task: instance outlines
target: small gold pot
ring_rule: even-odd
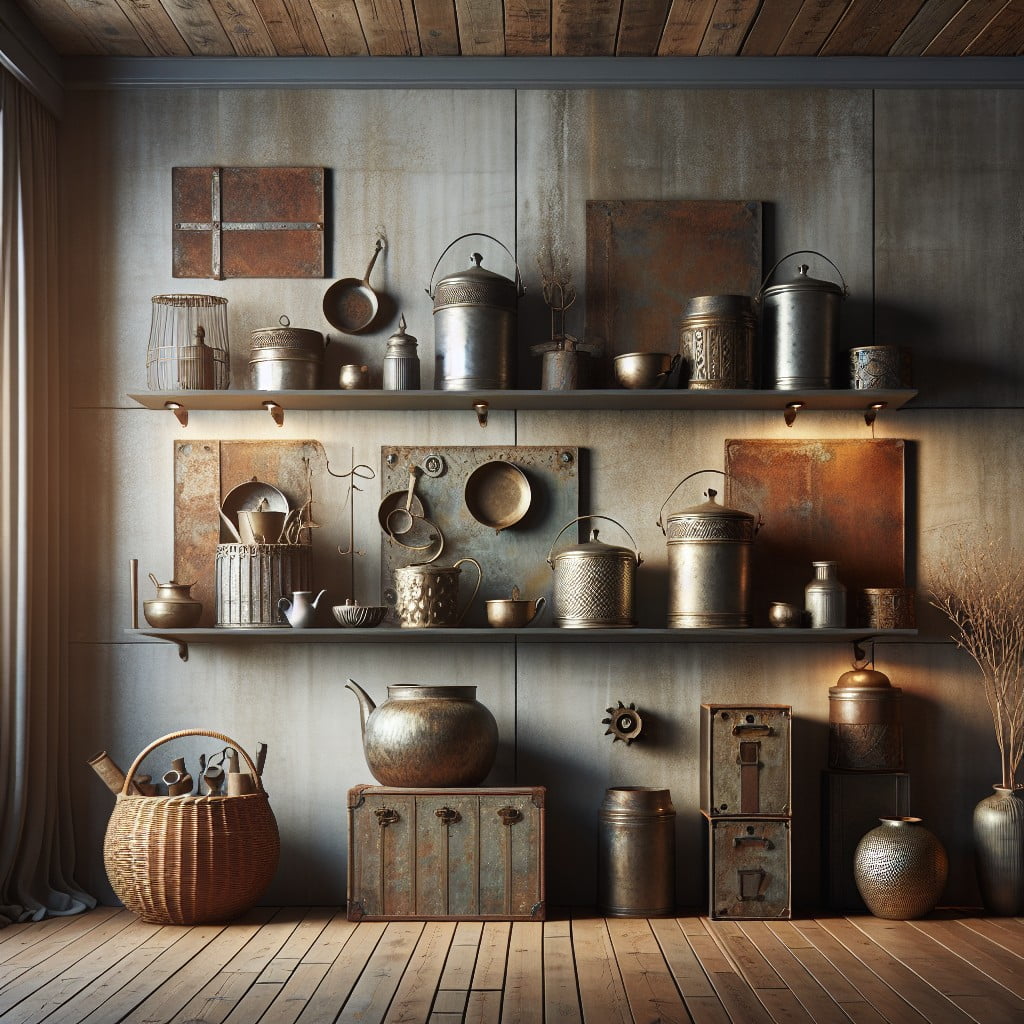
[[[513,587],[511,599],[495,599],[486,601],[487,618],[490,625],[499,628],[522,628],[530,624],[544,608],[547,600],[542,596],[533,601],[526,599],[520,599],[520,593],[517,587]]]

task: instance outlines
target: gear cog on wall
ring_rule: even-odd
[[[617,706],[607,708],[606,712],[610,717],[601,720],[608,727],[604,735],[613,735],[613,742],[621,740],[625,742],[627,746],[639,737],[643,727],[643,720],[634,702],[627,705],[618,700]]]

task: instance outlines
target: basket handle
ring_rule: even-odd
[[[629,539],[634,549],[634,554],[637,568],[643,563],[643,558],[637,547],[635,540],[626,528],[616,520],[608,516],[599,514],[580,515],[564,525],[555,537],[546,560],[550,567],[554,570],[554,563],[552,559],[555,545],[561,536],[569,527],[586,519],[600,519],[614,523],[624,532]]]
[[[754,299],[755,303],[760,303],[763,296],[764,289],[775,272],[783,262],[793,256],[803,254],[812,254],[820,257],[830,264],[838,275],[842,283],[844,296],[849,295],[849,289],[842,274],[839,269],[833,261],[823,254],[815,250],[797,250],[787,254],[777,261],[763,281]]]
[[[480,232],[470,232],[460,236],[451,242],[443,251],[433,269],[428,287],[426,291],[430,298],[434,300],[434,277],[445,255],[459,242],[470,237],[486,237],[502,248],[510,258],[515,266],[515,287],[517,296],[523,295],[525,291],[523,285],[521,272],[515,257],[508,248],[498,239],[488,234]]]
[[[130,782],[146,757],[158,747],[172,740],[190,736],[203,736],[219,740],[239,751],[242,755],[249,769],[258,792],[265,792],[262,785],[261,777],[248,753],[234,740],[222,733],[194,728],[170,733],[152,742],[137,756],[126,774],[124,783],[119,795],[127,795]]]
[[[739,484],[735,476],[724,471],[713,469],[702,469],[690,473],[676,484],[661,507],[656,525],[662,530],[663,535],[668,535],[663,519],[666,506],[681,486],[693,477],[705,473],[717,473]],[[757,511],[757,516],[755,524],[755,536],[764,524],[764,518],[755,500],[754,506]],[[744,487],[750,497],[750,492]]]

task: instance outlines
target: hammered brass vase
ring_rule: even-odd
[[[977,876],[983,905],[989,913],[1004,916],[1016,916],[1024,913],[1024,791],[994,786],[994,793],[977,804],[973,814],[973,831]]]
[[[856,885],[870,912],[877,917],[892,920],[909,920],[921,917],[933,910],[941,896],[947,880],[948,862],[946,851],[935,835],[921,825],[921,819],[915,817],[881,818],[881,824],[867,833],[859,842],[854,855],[854,872]]]

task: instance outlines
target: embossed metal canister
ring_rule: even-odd
[[[675,812],[669,790],[644,787],[608,788],[599,812],[598,905],[603,915],[615,917],[640,917],[669,916],[675,912]]]
[[[829,691],[829,768],[842,770],[892,772],[904,770],[902,715],[902,689],[892,686],[888,677],[884,673],[864,667],[845,672]]]
[[[492,239],[516,262],[512,254],[499,240],[480,233],[469,233],[456,239],[445,249],[434,268],[428,293],[432,297],[435,335],[435,387],[440,390],[462,391],[515,388],[516,382],[517,320],[518,299],[524,292],[520,271],[516,264],[515,280],[511,280],[482,267],[482,255],[473,252],[468,270],[443,277],[434,288],[433,277],[446,253],[462,239],[475,235]]]
[[[618,525],[633,543],[632,538],[622,525],[604,515],[579,516],[561,528],[546,559],[554,572],[554,625],[568,628],[626,628],[634,626],[635,572],[643,560],[638,550],[607,544],[598,539],[599,531],[593,528],[589,541],[563,550],[552,558],[555,543],[566,529],[584,519],[605,519]]]
[[[311,544],[254,544],[222,543],[217,546],[215,565],[216,605],[216,625],[238,628],[289,627],[279,608],[280,598],[289,596],[296,591],[310,590],[311,562]]]
[[[760,525],[760,518],[746,512],[724,506],[716,501],[717,491],[708,488],[706,502],[690,507],[663,520],[665,507],[681,485],[699,473],[720,471],[702,470],[690,474],[677,484],[662,507],[658,523],[667,537],[669,569],[668,628],[723,628],[746,627],[752,625],[749,604],[752,544]]]
[[[252,332],[249,370],[251,387],[255,390],[315,389],[319,387],[324,351],[324,339],[321,333],[308,329],[292,328],[288,316],[281,316],[279,327],[257,329]]]
[[[689,368],[689,389],[748,389],[754,387],[754,350],[756,330],[756,319],[751,298],[743,295],[711,295],[690,298],[679,321],[680,351]]]
[[[893,389],[910,388],[911,366],[910,353],[893,345],[867,345],[850,349],[850,388],[855,389]]]

